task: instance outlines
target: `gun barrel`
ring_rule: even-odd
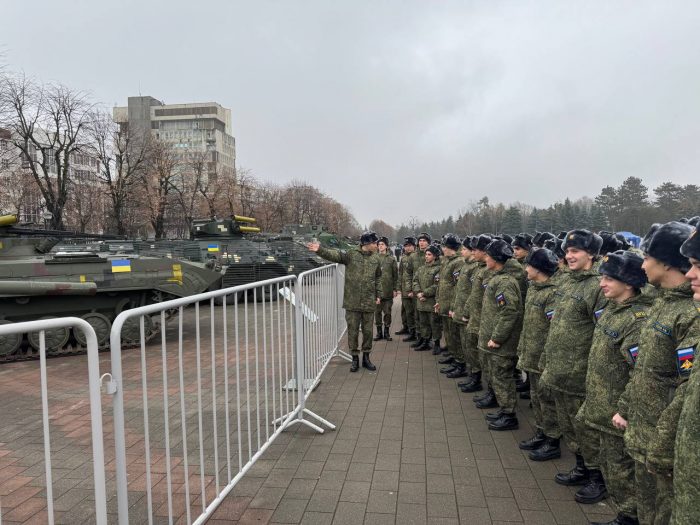
[[[95,295],[97,290],[97,285],[93,282],[80,283],[74,282],[61,282],[53,281],[49,282],[43,281],[0,281],[0,295],[9,296],[33,296],[56,295]]]
[[[256,223],[257,222],[255,218],[248,217],[244,216],[234,215],[232,216],[233,220],[240,222],[252,223]]]
[[[241,226],[240,225],[239,230],[239,231],[243,233],[258,233],[261,231],[259,227]]]
[[[16,224],[18,221],[17,215],[10,214],[8,215],[0,215],[0,226],[10,226]]]

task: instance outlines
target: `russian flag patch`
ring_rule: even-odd
[[[545,312],[548,322],[552,320],[554,316],[555,310],[552,310]]]
[[[600,318],[604,311],[604,308],[602,308],[594,312],[594,316],[596,321]]]
[[[684,376],[689,375],[693,367],[695,347],[690,347],[677,350],[677,361],[678,371],[680,375]]]
[[[637,345],[628,349],[628,352],[634,364],[635,363],[636,364],[639,349]]]
[[[507,305],[507,301],[504,294],[502,293],[501,293],[496,296],[496,301],[498,305],[498,306],[502,307]]]

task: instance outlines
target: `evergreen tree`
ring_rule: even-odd
[[[523,222],[521,213],[519,209],[513,206],[509,206],[506,210],[503,216],[503,221],[501,229],[502,232],[512,235],[522,232],[522,226]]]

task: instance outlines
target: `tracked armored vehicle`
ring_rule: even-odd
[[[15,227],[17,220],[15,216],[0,216],[0,324],[67,316],[81,317],[94,327],[100,347],[106,347],[113,319],[124,310],[220,288],[222,276],[215,268],[182,260],[136,255],[114,255],[90,252],[50,252],[60,239],[46,236],[46,232]],[[39,347],[38,333],[0,337],[0,361],[32,356]],[[83,334],[65,328],[46,331],[47,350],[52,354],[70,353],[81,350],[84,343]],[[126,343],[137,341],[139,337],[139,325],[135,322],[125,327],[122,336]],[[155,335],[159,328],[157,319],[144,318],[147,337]]]

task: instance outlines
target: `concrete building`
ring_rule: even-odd
[[[171,144],[176,150],[183,161],[198,153],[206,154],[209,177],[218,173],[232,176],[235,170],[235,139],[232,134],[231,111],[215,102],[183,104],[165,104],[150,96],[128,97],[128,105],[113,108],[113,120],[121,126],[127,126],[130,131],[142,136],[150,133],[157,138]]]

